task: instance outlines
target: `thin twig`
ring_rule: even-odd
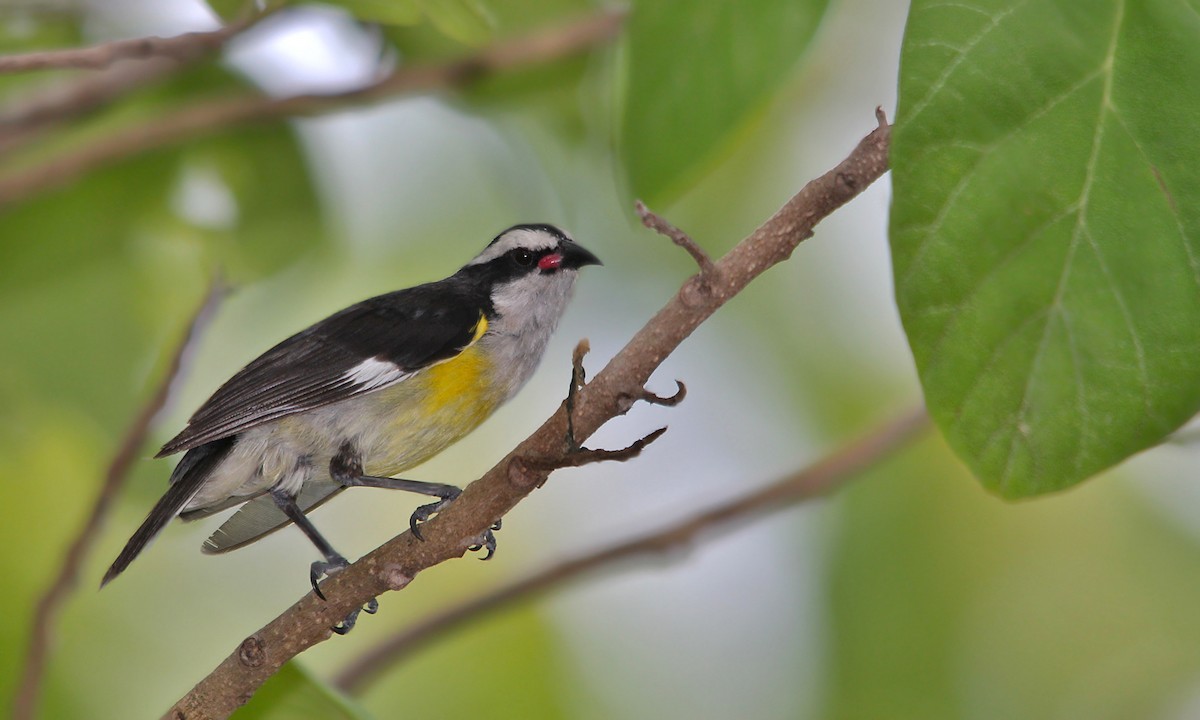
[[[225,292],[224,283],[218,278],[214,278],[202,302],[195,312],[173,353],[163,376],[126,431],[110,464],[90,514],[68,549],[58,573],[35,607],[32,629],[21,680],[14,699],[13,720],[30,720],[35,717],[54,627],[63,604],[77,585],[81,569],[109,514],[112,505],[123,486],[139,450],[169,401],[200,333],[214,313]]]
[[[229,38],[239,33],[264,15],[257,14],[242,20],[233,22],[214,31],[189,32],[169,37],[150,36],[112,41],[88,47],[33,52],[0,56],[0,74],[57,69],[103,69],[120,60],[155,58],[167,58],[180,62],[188,62],[223,46]]]
[[[625,15],[617,12],[604,12],[575,22],[496,44],[458,61],[424,66],[403,66],[379,81],[351,90],[332,93],[316,93],[277,98],[249,95],[203,102],[134,126],[119,129],[43,162],[0,177],[0,206],[8,205],[73,181],[85,174],[130,156],[213,134],[237,125],[320,115],[405,94],[461,86],[490,75],[571,56],[613,38],[619,30]]]
[[[644,226],[657,232],[671,239],[674,243],[688,252],[698,265],[703,276],[711,276],[716,270],[714,263],[709,256],[689,235],[649,209],[641,200],[635,200],[635,209]]]
[[[547,479],[545,474],[511,472],[513,457],[550,457],[567,452],[562,443],[568,420],[562,405],[547,421],[481,478],[467,486],[460,497],[422,527],[423,541],[416,540],[409,531],[400,534],[324,582],[322,588],[329,600],[324,602],[309,593],[238,646],[254,646],[256,653],[234,651],[171,708],[164,717],[180,720],[228,717],[289,659],[332,636],[330,628],[354,609],[391,589],[407,586],[423,570],[464,554],[468,545]],[[689,301],[678,292],[591,381],[577,392],[573,426],[583,441],[620,412],[622,396],[632,396],[644,387],[652,372],[708,317],[770,267],[786,259],[801,242],[812,234],[814,225],[861,192],[886,171],[891,127],[885,124],[874,130],[836,167],[806,185],[775,214],[716,263],[718,271],[709,293]]]
[[[535,573],[441,611],[401,631],[358,656],[335,677],[334,685],[355,696],[364,693],[375,681],[433,641],[462,626],[476,622],[515,605],[531,601],[570,584],[595,576],[599,571],[614,570],[623,562],[668,555],[672,550],[719,537],[759,517],[778,512],[831,492],[886,459],[929,427],[928,418],[921,406],[877,427],[808,466],[734,502],[715,507],[639,537],[548,566]]]

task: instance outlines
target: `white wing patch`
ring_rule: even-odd
[[[344,373],[343,377],[361,391],[369,391],[389,385],[404,379],[412,374],[404,371],[392,362],[373,357],[365,360]]]

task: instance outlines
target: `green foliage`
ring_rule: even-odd
[[[422,15],[422,3],[417,0],[334,0],[330,4],[336,5],[345,9],[359,20],[384,24],[405,25],[413,25],[421,21]]]
[[[488,5],[480,0],[329,0],[327,4],[339,6],[351,13],[358,20],[392,26],[413,26],[425,19],[444,36],[457,42],[472,46],[482,45],[492,38],[496,23],[495,17]]]
[[[370,716],[354,702],[329,685],[321,681],[296,662],[288,662],[262,686],[245,706],[234,714],[234,720],[369,720]]]
[[[85,513],[118,435],[143,400],[217,265],[238,288],[206,335],[165,434],[245,356],[353,298],[422,279],[479,249],[480,228],[542,218],[574,229],[610,263],[580,286],[595,302],[576,304],[562,334],[588,334],[610,349],[628,337],[693,267],[675,247],[627,224],[631,189],[655,205],[690,192],[669,214],[711,251],[739,236],[791,190],[777,148],[813,129],[795,126],[796,88],[780,97],[826,10],[827,0],[691,3],[635,1],[618,47],[498,76],[438,97],[473,120],[431,130],[419,102],[403,107],[402,133],[368,122],[303,121],[312,155],[285,123],[236,129],[127,160],[4,211],[0,232],[0,506],[12,510],[0,532],[11,552],[0,609],[10,619],[0,643],[22,648],[32,607]],[[1200,406],[1193,361],[1200,350],[1198,96],[1200,19],[1195,0],[1057,0],[1010,2],[915,0],[905,40],[894,154],[893,248],[898,301],[930,407],[951,444],[988,486],[1011,497],[1062,488],[1157,442]],[[812,589],[821,639],[781,636],[822,669],[823,717],[1103,717],[1071,705],[1071,692],[1111,701],[1127,718],[1171,714],[1164,698],[1183,697],[1198,671],[1196,547],[1115,482],[1018,508],[996,502],[970,483],[936,438],[819,512],[838,512],[836,528],[814,577],[776,564],[771,571]],[[244,555],[202,559],[194,549],[208,528],[174,525],[134,571],[97,596],[94,581],[165,482],[169,463],[142,462],[59,627],[47,682],[46,717],[149,716],[179,696],[240,638],[307,589],[304,539],[284,532]],[[914,387],[881,374],[906,368],[907,356],[880,359],[845,309],[844,279],[825,264],[845,238],[823,224],[822,239],[732,303],[692,341],[735,358],[719,386],[693,383],[696,399],[722,394],[746,422],[720,431],[765,438],[803,426],[806,442],[856,429]],[[386,675],[362,700],[381,717],[596,717],[617,692],[651,697],[686,672],[647,680],[645,688],[606,688],[593,669],[641,660],[626,653],[581,663],[569,601],[556,608],[526,607],[453,635]],[[379,23],[403,63],[433,63],[598,10],[589,0],[329,0],[365,23]],[[428,574],[349,635],[304,658],[329,673],[391,631],[528,567],[529,548],[545,547],[546,504],[519,507],[499,563],[453,563]],[[219,63],[204,63],[94,115],[45,132],[33,152],[3,158],[27,164],[182,105],[250,90]],[[238,713],[237,718],[365,718],[364,712],[291,663]],[[323,515],[353,556],[404,523],[382,497],[353,515]],[[4,52],[70,45],[81,39],[73,18],[11,39],[0,21]],[[512,446],[508,427],[497,442],[439,460],[455,483]],[[352,237],[330,251],[321,210],[331,206],[349,229],[387,227],[381,238]],[[656,622],[727,621],[699,592],[695,604],[663,610]],[[729,448],[688,446],[695,455],[763,476],[731,438]],[[830,73],[870,72],[827,41],[817,46]],[[0,695],[11,695],[20,657],[0,656]],[[534,427],[553,398],[539,397],[509,425]],[[759,669],[711,662],[701,666],[727,681]],[[0,76],[2,90],[69,73]],[[460,154],[406,152],[431,136]],[[760,464],[785,467],[803,462],[789,447]],[[226,18],[246,9],[243,0],[210,0]],[[789,667],[772,666],[783,692],[794,692]],[[847,123],[861,124],[878,97],[867,97]],[[746,595],[749,617],[766,601],[755,588]]]
[[[1135,491],[1119,482],[1090,483],[1070,493],[1023,504],[1001,504],[978,490],[940,441],[932,439],[844,492],[832,547],[827,631],[831,647],[829,703],[817,717],[839,720],[890,720],[1050,718],[1116,719],[1178,717],[1178,699],[1193,687],[1200,661],[1193,649],[1200,640],[1200,620],[1190,608],[1200,601],[1200,558],[1195,541],[1184,537]]]
[[[1200,408],[1200,204],[1200,167],[1191,156],[1200,139],[1200,15],[1177,0],[948,3],[922,0],[913,3],[903,49],[898,121],[892,157],[895,193],[891,222],[897,297],[931,411],[954,448],[986,485],[1009,498],[1062,489],[1159,442]]]
[[[253,2],[246,0],[206,0],[207,3],[217,16],[224,20],[229,21],[236,19],[246,10],[255,6]]]
[[[624,114],[621,126],[621,154],[633,193],[653,204],[676,198],[727,148],[795,67],[827,7],[827,0],[752,0],[738,3],[659,0],[635,4],[628,25],[628,76],[624,84]]]

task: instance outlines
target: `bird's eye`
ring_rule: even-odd
[[[534,256],[532,252],[526,249],[518,249],[514,251],[512,256],[515,263],[522,267],[531,267],[534,262]]]

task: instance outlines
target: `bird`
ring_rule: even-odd
[[[117,577],[176,516],[190,521],[241,505],[203,544],[202,551],[211,555],[241,548],[293,522],[324,556],[310,567],[310,581],[319,596],[318,580],[350,564],[318,531],[306,514],[348,487],[363,486],[404,490],[438,498],[413,512],[409,525],[420,539],[419,526],[460,495],[458,486],[393,477],[426,461],[469,433],[524,386],[536,369],[572,295],[579,269],[602,262],[560,228],[547,224],[519,224],[502,231],[482,251],[450,277],[360,301],[279,342],[232,376],[193,414],[182,431],[163,445],[156,458],[185,452],[171,474],[168,487],[103,576],[101,588]],[[480,544],[494,552],[495,538],[490,530]]]

